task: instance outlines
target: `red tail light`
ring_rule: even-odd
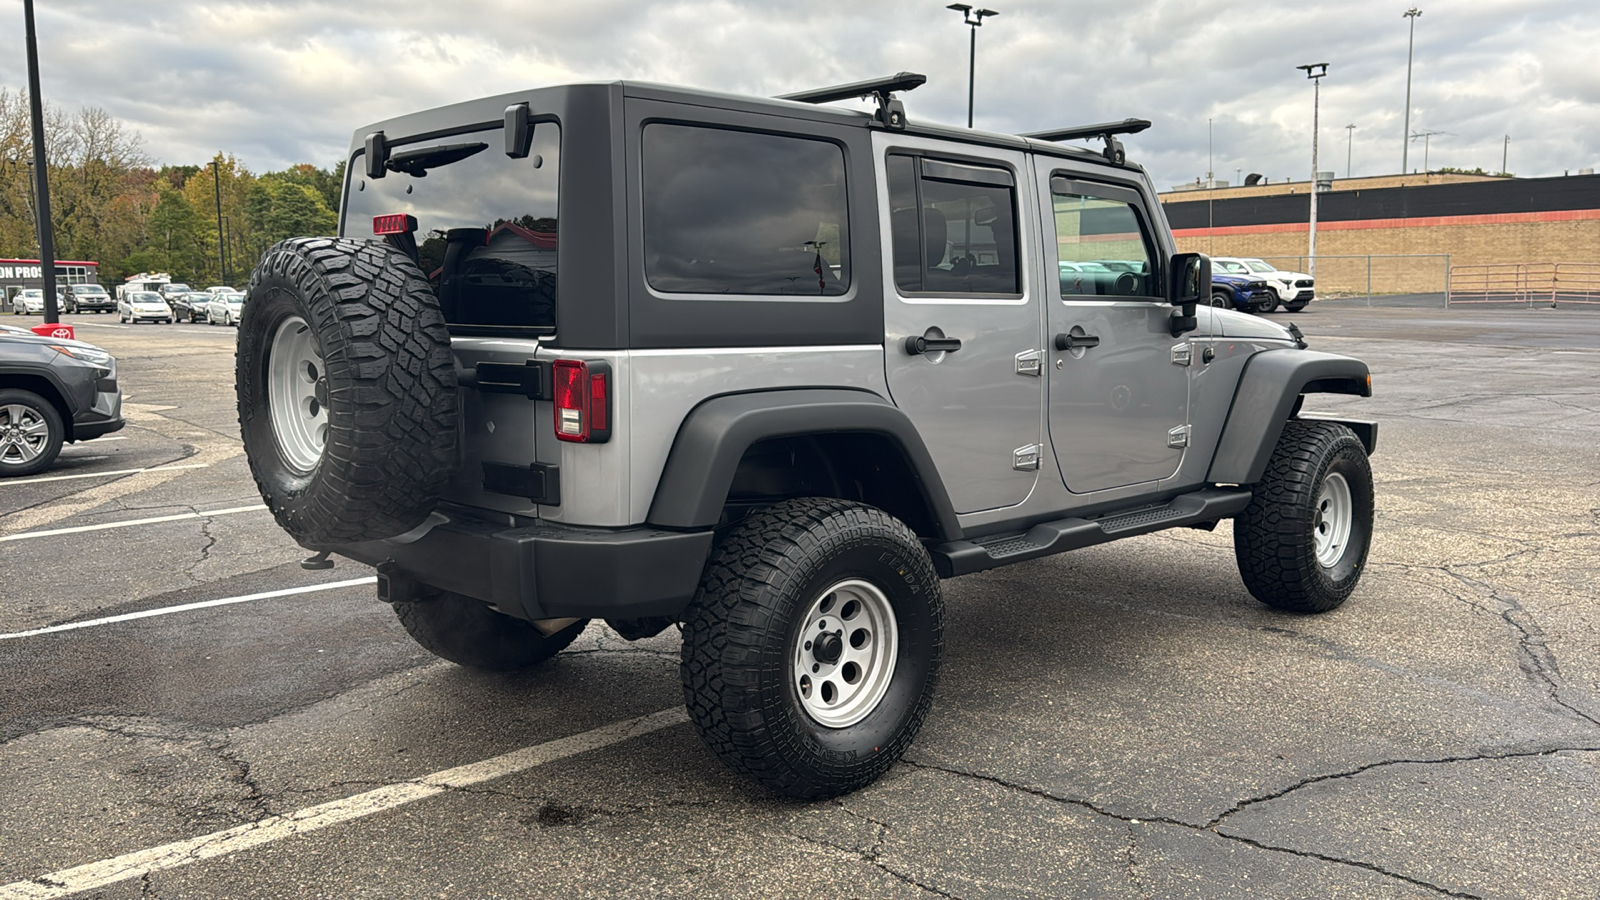
[[[601,443],[609,439],[611,418],[609,382],[610,366],[602,361],[556,360],[553,365],[554,428],[558,439],[572,442]]]
[[[373,222],[373,232],[375,236],[383,236],[395,234],[409,234],[415,232],[418,226],[417,220],[412,216],[405,214],[374,215]]]

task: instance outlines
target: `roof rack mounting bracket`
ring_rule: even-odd
[[[888,77],[782,95],[776,98],[798,102],[818,104],[853,98],[872,97],[878,105],[873,118],[884,127],[895,130],[903,130],[906,122],[904,106],[892,93],[913,90],[926,82],[926,76],[918,73],[901,72]]]
[[[1112,165],[1122,166],[1126,164],[1126,154],[1123,146],[1116,136],[1120,134],[1136,134],[1149,128],[1152,123],[1148,120],[1129,118],[1120,122],[1106,123],[1024,134],[1019,136],[1026,138],[1054,142],[1085,139],[1099,139],[1105,142],[1102,154]]]

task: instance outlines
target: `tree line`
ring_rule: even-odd
[[[177,280],[197,285],[224,284],[222,252],[226,248],[230,282],[240,287],[263,252],[282,238],[334,233],[344,170],[342,161],[331,172],[307,163],[257,175],[242,166],[234,156],[220,153],[205,165],[153,166],[137,131],[129,130],[103,109],[87,107],[71,112],[46,104],[44,122],[55,254],[57,258],[100,262],[100,282],[109,286],[139,272],[168,272]],[[0,88],[0,258],[37,258],[31,127],[26,94]]]

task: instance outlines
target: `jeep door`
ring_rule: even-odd
[[[1061,477],[1070,492],[1087,493],[1164,479],[1176,474],[1188,440],[1189,388],[1189,344],[1169,333],[1173,309],[1163,298],[1164,257],[1153,229],[1147,199],[1134,186],[1091,180],[1060,168],[1061,160],[1036,159],[1045,248],[1043,252],[1046,271],[1059,273],[1047,304],[1048,382],[1048,427]]]
[[[892,399],[913,421],[932,455],[956,512],[967,513],[1016,505],[1027,499],[1037,480],[1042,424],[1038,290],[1030,290],[1029,261],[1037,257],[1028,223],[1035,220],[1027,161],[1023,153],[879,133],[873,144],[883,175],[879,182],[880,231],[884,236],[885,368]]]

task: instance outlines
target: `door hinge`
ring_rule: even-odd
[[[1015,372],[1019,375],[1035,377],[1040,377],[1042,370],[1042,352],[1037,350],[1031,350],[1016,354]]]
[[[1173,364],[1183,366],[1191,366],[1193,353],[1191,344],[1185,342],[1173,345],[1171,352],[1171,359]]]
[[[1188,446],[1191,426],[1187,424],[1169,430],[1168,435],[1168,448],[1184,448]]]
[[[1030,444],[1014,450],[1012,467],[1016,470],[1023,471],[1036,470],[1040,468],[1040,461],[1041,447],[1037,444]]]

